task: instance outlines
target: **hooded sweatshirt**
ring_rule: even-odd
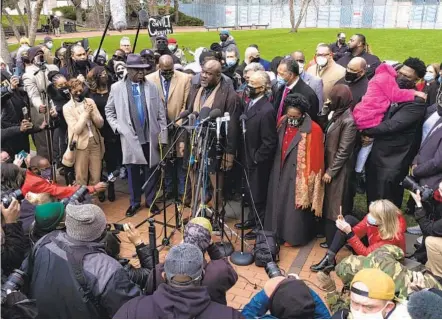
[[[194,318],[217,319],[233,319],[242,318],[241,314],[234,309],[211,301],[207,288],[202,286],[198,287],[191,287],[179,288],[170,286],[166,284],[161,284],[152,296],[140,296],[129,301],[122,306],[115,315],[113,319],[190,319]]]

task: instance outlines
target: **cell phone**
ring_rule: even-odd
[[[22,110],[23,115],[24,119],[28,120],[28,111],[27,107],[23,107]]]
[[[122,224],[114,223],[113,225],[115,230],[122,231],[124,231],[124,225]]]
[[[24,159],[26,159],[28,155],[28,153],[23,150],[19,152],[18,155],[22,157]]]

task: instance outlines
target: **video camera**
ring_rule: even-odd
[[[430,200],[433,196],[434,190],[430,188],[427,186],[421,186],[415,181],[413,177],[409,176],[406,176],[402,183],[402,186],[406,189],[414,193],[415,193],[420,190],[420,195],[423,202]]]
[[[24,196],[21,190],[19,189],[17,189],[3,196],[2,195],[1,201],[5,209],[9,208],[10,205],[14,198],[20,202],[23,200],[24,200]]]
[[[66,207],[68,204],[77,202],[81,203],[85,201],[85,197],[89,192],[87,186],[80,186],[80,188],[76,190],[74,194],[71,197],[62,199],[60,202],[61,203]]]
[[[4,304],[9,293],[13,292],[18,291],[22,288],[25,282],[26,273],[18,269],[14,269],[14,271],[10,274],[5,283],[5,284],[2,285],[1,290],[1,305],[3,305]]]

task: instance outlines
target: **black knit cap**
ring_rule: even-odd
[[[279,319],[311,319],[314,317],[315,303],[308,287],[303,281],[292,278],[287,278],[281,282],[274,292],[270,299],[270,311],[273,316]]]
[[[27,54],[29,61],[33,61],[35,57],[36,56],[40,53],[42,54],[44,53],[42,48],[39,46],[35,46],[28,49]]]

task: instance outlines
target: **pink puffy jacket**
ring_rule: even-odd
[[[399,89],[396,79],[397,74],[393,67],[387,64],[383,63],[376,69],[374,77],[370,81],[368,85],[367,91],[360,102],[354,107],[353,115],[357,126],[359,130],[375,127],[381,123],[385,113],[388,109],[391,103],[399,103],[414,100],[414,94],[415,90],[411,89]]]

